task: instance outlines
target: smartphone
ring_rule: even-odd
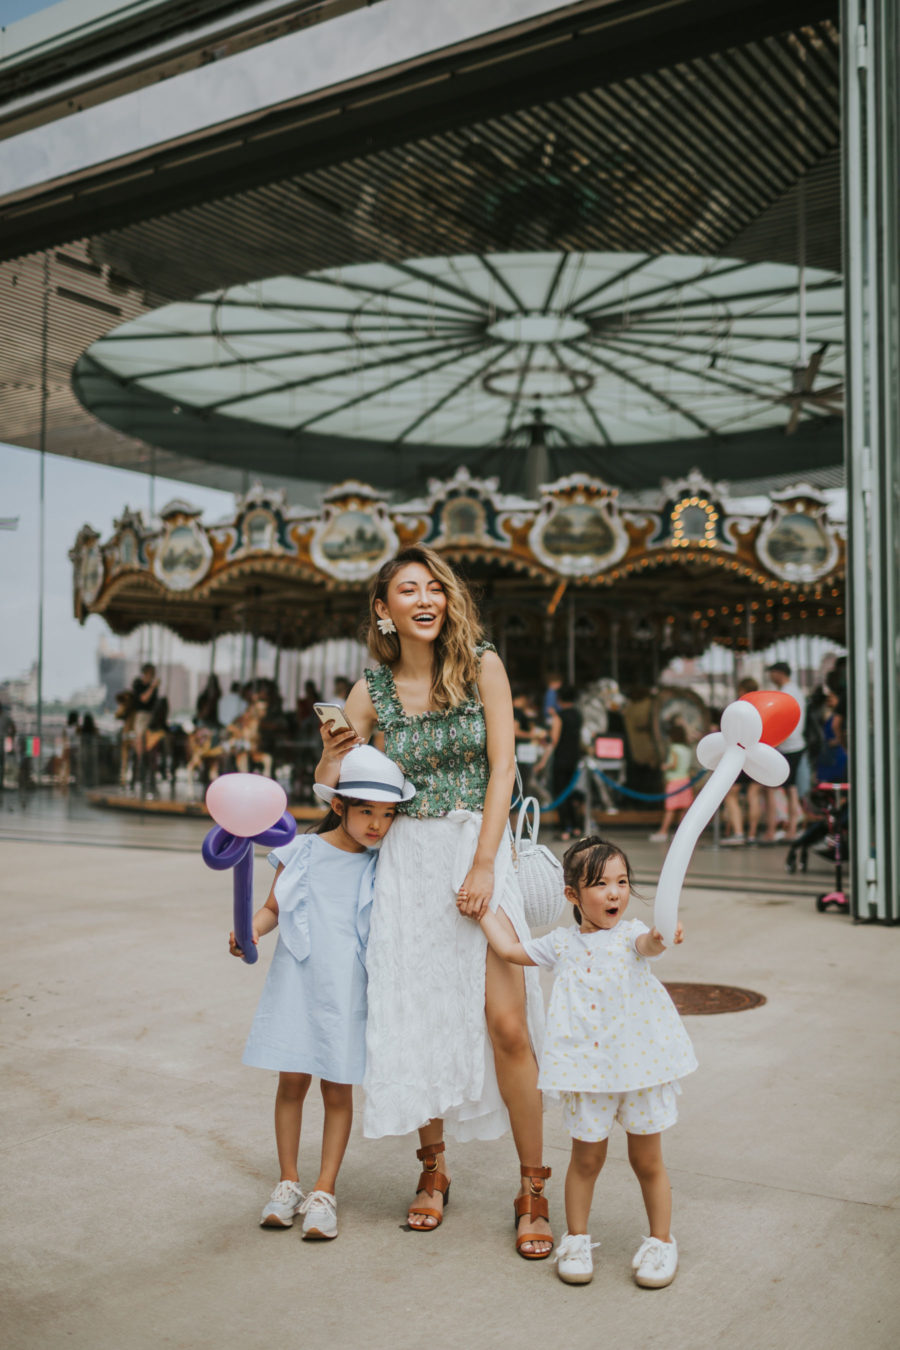
[[[348,720],[342,708],[339,705],[323,702],[313,704],[314,711],[323,725],[330,725],[332,732],[348,729],[356,734],[352,725]]]

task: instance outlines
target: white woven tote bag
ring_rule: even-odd
[[[561,862],[547,847],[538,843],[540,808],[537,798],[527,797],[522,800],[519,810],[513,846],[513,862],[524,903],[525,918],[530,928],[553,926],[557,922],[565,906],[563,871]],[[529,833],[524,837],[526,823]]]

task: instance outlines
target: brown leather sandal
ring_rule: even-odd
[[[543,1260],[551,1255],[553,1244],[552,1236],[547,1233],[525,1232],[520,1234],[518,1227],[521,1218],[526,1215],[532,1223],[535,1219],[549,1220],[548,1202],[544,1193],[544,1183],[551,1175],[551,1167],[530,1167],[522,1166],[520,1170],[522,1177],[530,1181],[530,1192],[516,1198],[514,1205],[514,1223],[517,1235],[516,1242],[516,1249],[519,1255],[528,1260]],[[539,1242],[549,1244],[547,1250],[542,1252],[524,1251],[522,1245],[528,1242]]]
[[[423,1193],[432,1198],[436,1190],[442,1195],[444,1210],[449,1203],[450,1182],[444,1174],[437,1170],[437,1157],[445,1151],[445,1145],[443,1141],[436,1144],[423,1147],[416,1151],[417,1159],[423,1162],[423,1169],[418,1181],[416,1195]],[[429,1226],[421,1226],[408,1225],[413,1232],[433,1232],[443,1222],[443,1211],[423,1205],[414,1205],[408,1211],[409,1215],[422,1215],[434,1218],[436,1222]]]

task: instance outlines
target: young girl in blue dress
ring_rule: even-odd
[[[344,756],[336,788],[315,784],[315,793],[332,807],[315,833],[302,835],[268,855],[277,872],[267,901],[253,917],[253,941],[278,927],[278,941],[243,1057],[244,1064],[279,1072],[275,1106],[275,1132],[281,1177],[261,1215],[262,1226],[289,1229],[297,1212],[303,1215],[304,1239],[329,1239],[337,1236],[335,1184],[350,1133],[353,1112],[352,1085],[362,1083],[365,1064],[366,984],[365,957],[378,846],[393,822],[397,806],[412,799],[416,791],[399,767],[373,747],[360,746]],[[314,1189],[307,1195],[301,1190],[297,1168],[303,1104],[313,1076],[321,1078],[324,1118],[321,1165]],[[229,945],[233,956],[243,955],[231,933]]]
[[[627,1132],[629,1160],[641,1187],[650,1231],[637,1250],[632,1265],[635,1282],[644,1287],[664,1287],[676,1277],[677,1247],[671,1233],[671,1189],[662,1156],[661,1133],[676,1122],[679,1079],[698,1067],[693,1049],[669,994],[651,970],[651,963],[666,950],[658,930],[624,917],[633,888],[631,865],[616,845],[592,835],[569,847],[563,859],[566,898],[573,904],[576,926],[560,927],[545,936],[522,943],[512,940],[490,911],[480,919],[491,949],[511,964],[544,966],[555,971],[539,1087],[562,1098],[565,1121],[573,1142],[565,1189],[567,1229],[555,1253],[560,1277],[565,1283],[589,1283],[593,1274],[592,1247],[588,1224],[595,1183],[606,1158],[608,1138],[616,1119]],[[674,942],[683,941],[679,923]]]

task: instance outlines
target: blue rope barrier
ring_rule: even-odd
[[[591,766],[591,772],[618,793],[636,800],[648,802],[660,802],[683,791],[683,786],[662,794],[646,794],[624,787],[595,767]],[[706,770],[702,770],[690,780],[687,786],[692,787],[708,775]]]
[[[550,811],[555,809],[573,793],[579,785],[581,777],[581,767],[580,764],[570,783],[561,795],[554,801],[546,805],[540,805],[541,812]],[[523,798],[520,794],[511,804],[510,810],[516,809],[521,803]]]

